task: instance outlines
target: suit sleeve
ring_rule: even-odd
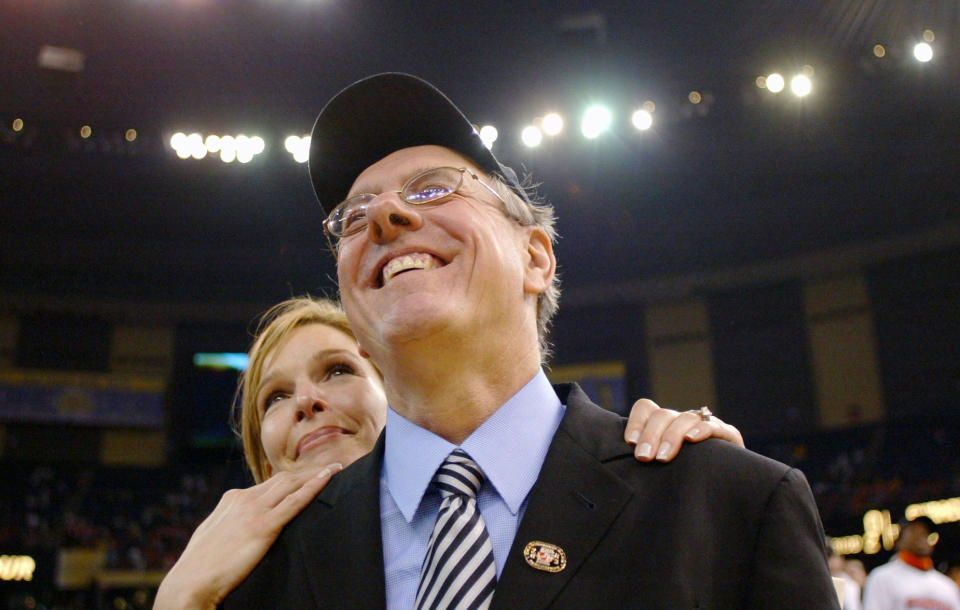
[[[747,607],[758,609],[783,608],[787,602],[791,608],[807,608],[812,609],[839,608],[839,600],[833,587],[827,563],[823,529],[809,485],[801,472],[791,468],[782,477],[769,496],[753,554],[753,575]]]

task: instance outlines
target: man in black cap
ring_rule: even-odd
[[[497,161],[459,110],[432,85],[406,74],[382,74],[357,82],[334,97],[322,111],[312,132],[310,167],[316,195],[329,216],[325,224],[336,251],[341,298],[360,345],[382,368],[389,405],[387,429],[373,452],[342,472],[286,529],[253,574],[226,600],[225,607],[474,608],[568,607],[677,608],[835,608],[838,603],[828,574],[821,525],[807,483],[799,471],[724,443],[703,442],[667,465],[638,464],[622,441],[623,419],[590,403],[577,386],[550,387],[543,372],[547,329],[558,299],[552,207],[533,201],[511,170]]]
[[[927,516],[920,516],[909,521],[903,520],[900,525],[901,530],[897,542],[897,552],[890,562],[873,570],[869,575],[865,584],[863,604],[864,610],[909,610],[913,609],[960,610],[960,590],[954,582],[933,568],[932,554],[938,538],[935,523]]]

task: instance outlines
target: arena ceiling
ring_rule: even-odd
[[[295,293],[332,291],[332,266],[305,168],[282,149],[286,134],[306,134],[323,103],[340,88],[362,76],[381,71],[409,71],[435,82],[477,123],[498,126],[496,153],[510,164],[530,171],[560,215],[559,260],[569,295],[608,294],[656,280],[802,256],[825,250],[905,242],[907,252],[960,244],[960,6],[947,0],[790,0],[630,2],[361,2],[357,0],[5,0],[0,6],[4,37],[0,51],[0,292],[20,299],[77,298],[190,302],[269,301]],[[176,132],[261,135],[267,148],[248,164],[177,159],[168,140]],[[566,116],[566,131],[531,150],[519,142],[521,128],[550,110]],[[814,87],[805,98],[758,88],[756,78],[780,71],[788,78],[806,68]],[[590,103],[606,103],[615,117],[610,132],[592,141],[581,137],[576,121]],[[647,100],[655,102],[653,128],[641,134],[627,123],[628,113]],[[921,64],[912,51],[929,29],[934,60]],[[127,129],[137,129],[136,141],[125,140]]]

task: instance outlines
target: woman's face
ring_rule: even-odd
[[[296,329],[279,348],[265,359],[262,379],[256,394],[257,405],[261,418],[261,442],[272,472],[321,467],[339,461],[345,467],[371,450],[385,424],[386,401],[381,382],[371,363],[360,355],[355,340],[340,330],[320,323],[313,323]]]

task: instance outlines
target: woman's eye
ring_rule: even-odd
[[[355,369],[351,366],[345,363],[337,363],[332,365],[328,368],[327,375],[329,377],[334,377],[346,374],[355,374]]]
[[[263,405],[265,411],[278,402],[282,400],[287,397],[287,393],[278,391],[268,394],[264,401]]]

